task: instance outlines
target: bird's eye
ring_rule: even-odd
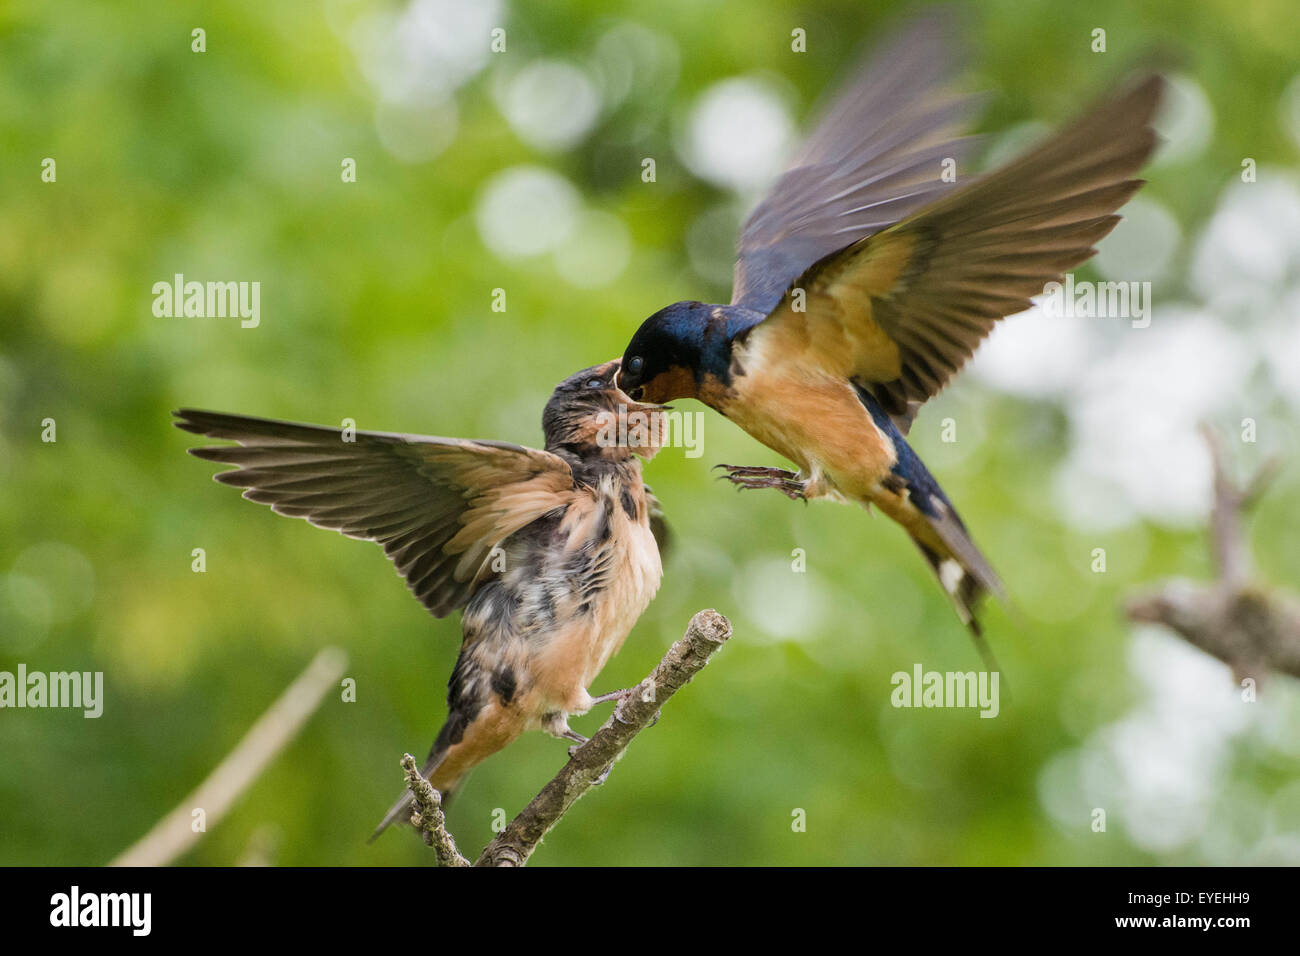
[[[640,374],[644,366],[644,359],[640,356],[635,356],[630,359],[627,365],[628,370],[632,375]]]
[[[587,386],[590,389],[601,389],[605,387],[605,383],[601,379],[593,378],[588,381]]]

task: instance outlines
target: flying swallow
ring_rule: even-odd
[[[214,476],[218,482],[246,488],[244,497],[324,528],[380,544],[418,601],[437,618],[461,609],[463,644],[447,688],[448,714],[422,770],[447,800],[473,767],[532,728],[581,743],[567,719],[623,692],[592,697],[587,689],[623,641],[658,589],[662,574],[659,545],[667,530],[657,501],[643,482],[639,457],[653,457],[660,434],[654,408],[631,401],[616,387],[617,360],[576,373],[556,387],[543,413],[545,451],[501,442],[360,431],[347,437],[338,429],[187,409],[175,412],[177,428],[239,444],[189,449],[196,457],[239,466]],[[375,835],[409,810],[408,793],[389,811]]]
[[[1088,258],[1120,219],[1115,213],[1143,183],[1131,177],[1148,159],[1158,138],[1150,125],[1164,86],[1159,76],[1145,77],[1096,104],[1071,124],[1007,165],[968,182],[944,183],[940,170],[967,145],[954,123],[970,102],[946,92],[948,51],[942,20],[921,20],[867,66],[828,113],[790,168],[748,218],[740,235],[731,304],[676,302],[644,320],[625,351],[619,383],[632,398],[656,403],[692,397],[712,407],[800,469],[721,466],[740,488],[775,488],[795,499],[824,498],[875,506],[907,530],[985,654],[975,613],[978,597],[1003,588],[942,489],[904,439],[919,406],[943,388],[1000,318],[1030,308],[1030,297]]]

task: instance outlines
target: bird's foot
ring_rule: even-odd
[[[560,738],[569,740],[574,742],[574,746],[568,748],[569,757],[572,757],[580,747],[587,743],[590,739],[566,727],[565,730],[558,734]]]
[[[639,687],[633,687],[631,688],[626,688],[611,692],[594,697],[590,700],[592,706],[612,701],[620,701],[625,697],[639,689]]]
[[[592,705],[615,701],[616,704],[613,715],[620,723],[627,723],[620,714],[620,707],[625,700],[641,691],[641,685],[635,686],[607,693],[591,698]]]
[[[588,738],[568,728],[559,735],[563,738],[575,741],[574,745],[568,748],[568,757],[573,758],[581,747],[588,742]],[[613,765],[609,764],[593,782],[593,786],[603,784],[610,774]],[[628,691],[622,691],[612,695],[605,695],[608,699]]]
[[[592,705],[613,701],[617,701],[613,715],[615,719],[622,723],[630,723],[621,715],[621,707],[626,701],[635,697],[639,697],[644,701],[649,702],[653,700],[653,696],[644,696],[651,692],[641,684],[632,687],[612,692],[591,698]],[[648,726],[653,726],[658,720],[660,716],[657,712]]]
[[[793,500],[806,500],[807,481],[801,479],[797,473],[774,467],[752,466],[736,466],[720,464],[713,467],[724,469],[727,473],[721,477],[728,479],[742,489],[775,488]]]

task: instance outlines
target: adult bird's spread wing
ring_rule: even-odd
[[[1143,183],[1130,177],[1147,161],[1158,139],[1150,124],[1161,97],[1163,81],[1152,74],[1101,102],[1078,120],[1015,161],[943,197],[903,221],[823,259],[796,280],[775,310],[749,333],[766,337],[775,354],[809,348],[823,367],[867,387],[904,432],[919,404],[936,394],[965,363],[998,319],[1030,308],[1032,296],[1095,253],[1094,245],[1121,219],[1115,212]]]
[[[235,441],[240,444],[190,449],[199,458],[240,466],[213,476],[218,482],[246,488],[243,497],[272,506],[273,511],[381,545],[418,600],[437,618],[465,605],[479,582],[490,574],[490,549],[530,522],[574,499],[572,470],[559,456],[508,443],[358,431],[351,442],[337,429],[187,409],[176,411],[176,427],[198,434]]]
[[[975,140],[960,135],[975,113],[974,97],[957,95],[948,85],[960,65],[957,37],[961,24],[952,12],[940,9],[918,17],[878,48],[836,99],[789,168],[745,222],[738,244],[732,302],[763,313],[773,309],[791,282],[816,261],[862,237],[893,224],[954,187],[938,176],[945,158],[960,161]]]

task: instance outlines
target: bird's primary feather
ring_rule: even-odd
[[[977,113],[978,97],[956,93],[952,82],[962,66],[961,45],[962,19],[950,9],[938,8],[914,17],[867,56],[824,115],[787,170],[747,219],[739,238],[732,303],[768,313],[793,281],[815,262],[857,240],[895,223],[954,188],[937,174],[946,159],[960,165],[978,140],[962,135]]]

